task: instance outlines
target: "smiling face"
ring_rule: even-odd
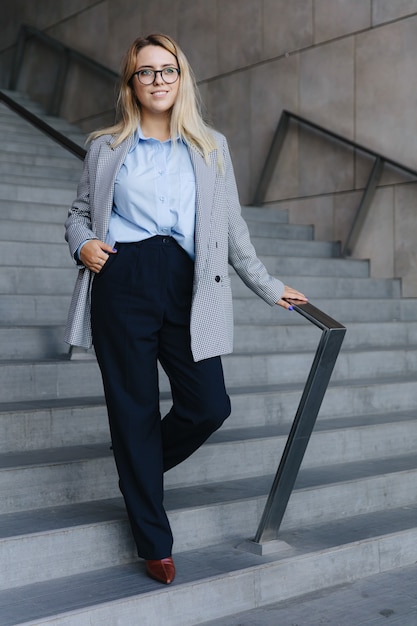
[[[180,78],[174,83],[168,84],[164,82],[160,73],[156,74],[154,82],[149,85],[143,85],[135,74],[132,79],[132,85],[137,99],[141,106],[141,115],[142,119],[149,117],[169,117],[172,108],[176,100],[179,90]],[[176,57],[167,50],[160,46],[148,45],[141,49],[137,55],[135,72],[142,69],[161,70],[167,67],[178,68],[178,62]]]

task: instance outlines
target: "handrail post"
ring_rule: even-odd
[[[25,26],[21,26],[18,37],[12,65],[12,67],[9,82],[9,89],[13,91],[17,89],[20,72],[22,66],[26,43],[28,35],[27,31]]]
[[[322,334],[289,436],[265,506],[263,514],[251,548],[256,544],[261,548],[263,543],[277,540],[280,527],[283,518],[307,447],[344,338],[346,328],[308,303],[304,305],[297,305],[292,301],[295,310],[322,329]]]
[[[266,159],[264,167],[261,173],[258,185],[253,198],[253,206],[260,206],[264,201],[266,193],[274,172],[276,164],[286,136],[290,118],[288,113],[284,110],[281,115]]]
[[[50,101],[48,113],[53,116],[59,116],[60,112],[63,95],[67,77],[69,67],[70,57],[68,50],[65,49],[61,51],[59,66],[55,83],[55,88],[52,93]]]
[[[384,159],[378,156],[375,160],[372,168],[360,203],[356,212],[354,220],[342,252],[342,256],[350,256],[352,253],[358,240],[359,236],[367,215],[378,184],[380,180],[384,164]]]

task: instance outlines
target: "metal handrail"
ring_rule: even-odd
[[[369,156],[374,159],[374,163],[353,221],[351,229],[343,248],[342,255],[347,256],[352,254],[370,206],[384,166],[386,164],[417,178],[417,170],[377,152],[294,113],[287,110],[283,110],[276,129],[252,202],[253,206],[261,206],[265,201],[265,197],[275,169],[288,129],[291,120],[323,134],[332,139]]]
[[[86,152],[86,150],[66,136],[58,131],[38,116],[17,102],[5,93],[0,90],[0,101],[4,102],[6,105],[20,116],[40,130],[64,148],[80,159],[84,159]]]
[[[300,304],[290,301],[295,311],[322,330],[321,336],[293,423],[269,494],[259,526],[252,544],[260,546],[266,543],[277,540],[280,527],[283,518],[306,450],[327,388],[346,332],[345,327],[315,307],[310,303]]]
[[[105,78],[107,78],[114,82],[118,81],[121,77],[117,73],[84,54],[64,44],[32,26],[22,25],[19,32],[10,78],[9,85],[9,90],[16,90],[23,61],[24,54],[27,41],[34,38],[58,52],[61,58],[59,71],[57,74],[57,83],[52,91],[51,100],[48,109],[48,113],[55,115],[59,113],[60,105],[62,100],[69,64],[73,60],[93,70],[95,74],[99,74]]]

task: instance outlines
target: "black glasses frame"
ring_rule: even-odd
[[[133,73],[131,78],[132,80],[136,76],[141,84],[146,85],[150,85],[154,83],[156,79],[156,75],[159,73],[164,83],[168,84],[172,84],[177,81],[180,74],[180,69],[175,67],[170,67],[168,68],[164,68],[161,70],[153,70],[146,67],[146,71],[153,73],[153,80],[148,83],[143,83],[139,78],[140,73],[144,71],[143,69],[137,71]],[[177,74],[176,79],[171,82],[166,81],[162,73],[168,69],[175,70]]]

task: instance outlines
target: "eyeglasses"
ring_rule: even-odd
[[[180,73],[180,69],[175,67],[166,67],[161,70],[142,69],[133,73],[132,77],[137,76],[140,83],[146,85],[150,85],[155,82],[157,73],[159,73],[165,83],[170,84],[175,83],[178,79]]]

